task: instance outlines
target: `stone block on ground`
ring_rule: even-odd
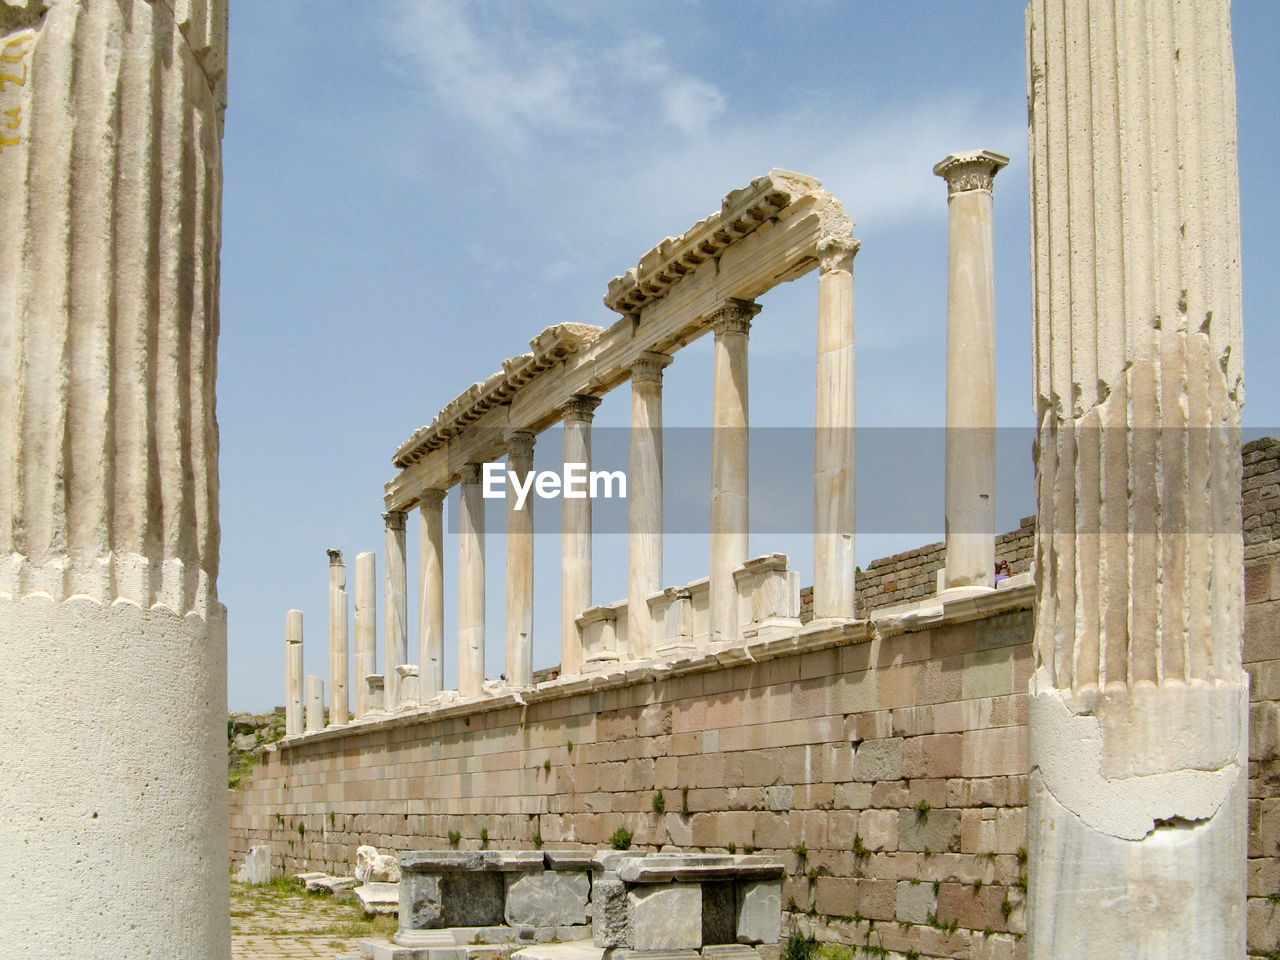
[[[702,946],[702,892],[700,883],[670,883],[636,887],[627,892],[628,945],[635,951],[696,949]]]
[[[736,941],[740,944],[776,944],[781,938],[782,881],[746,881],[737,885],[737,908]]]
[[[587,905],[590,892],[590,884],[587,872],[562,870],[531,873],[505,873],[505,921],[512,925],[526,924],[536,926],[565,926],[587,923]]]
[[[273,876],[270,847],[265,845],[256,845],[249,848],[244,861],[236,875],[237,882],[255,885],[262,885],[270,882]]]
[[[397,914],[399,905],[399,883],[371,881],[354,888],[354,894],[357,901],[366,915],[387,914]]]

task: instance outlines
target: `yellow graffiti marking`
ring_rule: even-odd
[[[15,83],[19,86],[25,86],[28,72],[27,65],[24,63],[21,77],[1,72],[0,73],[0,91],[4,91],[7,82]]]
[[[9,110],[0,111],[0,113],[11,118],[5,126],[6,129],[13,130],[19,129],[21,121],[21,108],[17,107]]]
[[[0,134],[0,152],[2,152],[4,147],[20,145],[21,137],[6,137]]]
[[[30,34],[26,34],[9,40],[3,44],[3,52],[0,52],[0,62],[9,63],[18,63],[30,53],[30,49],[24,49],[17,53],[8,53],[9,49],[20,47],[34,40],[34,35]]]

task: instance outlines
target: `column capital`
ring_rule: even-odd
[[[852,237],[831,237],[819,241],[816,251],[819,262],[819,269],[821,274],[839,271],[852,273],[853,258],[860,249],[860,241]]]
[[[645,351],[639,355],[630,367],[632,382],[641,382],[662,383],[663,369],[672,363],[674,358],[670,355],[649,351]]]
[[[717,337],[727,333],[737,333],[745,335],[749,333],[751,319],[762,310],[761,306],[750,300],[731,298],[711,313],[708,319]]]
[[[935,165],[933,169],[934,174],[945,179],[949,187],[948,198],[960,193],[979,190],[991,191],[994,177],[1009,161],[1009,157],[990,151],[982,150],[964,152],[950,155]]]
[[[532,457],[536,438],[535,432],[525,430],[514,430],[507,433],[505,437],[508,455],[516,457]]]
[[[469,484],[474,485],[480,483],[482,472],[482,464],[472,462],[464,464],[459,471],[460,475],[461,483],[465,485]]]
[[[561,407],[562,414],[565,421],[591,422],[594,416],[594,412],[601,402],[600,398],[582,394],[576,394],[569,398]]]
[[[390,511],[382,514],[387,529],[401,531],[405,530],[406,517],[406,513],[402,511]]]
[[[443,502],[447,494],[447,490],[435,488],[423,489],[419,497],[420,505],[424,507],[438,508]]]
[[[342,550],[334,549],[328,549],[327,553],[329,557],[329,562],[331,566],[343,566],[344,564]]]

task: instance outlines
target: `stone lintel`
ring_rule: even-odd
[[[644,858],[623,863],[616,869],[620,880],[627,883],[662,883],[676,881],[771,879],[783,876],[786,867],[780,858],[753,855],[654,854]]]

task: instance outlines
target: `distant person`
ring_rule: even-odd
[[[994,582],[998,585],[1001,581],[1009,579],[1012,575],[1008,560],[998,560],[995,565],[995,575]]]

